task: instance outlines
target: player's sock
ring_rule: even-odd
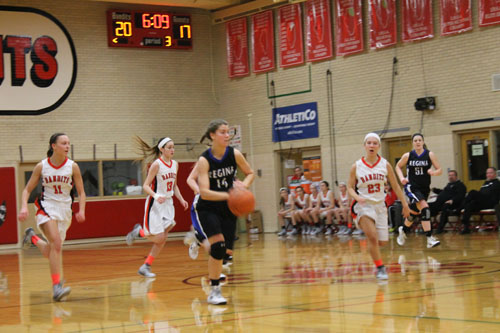
[[[139,236],[143,238],[147,237],[145,235],[145,234],[144,230],[141,228],[139,232]]]
[[[145,261],[145,265],[146,264],[150,266],[151,266],[155,258],[153,256],[149,255],[148,256]]]
[[[374,264],[375,264],[377,268],[385,266],[384,265],[382,259],[378,259],[380,260],[374,260]]]
[[[51,276],[53,284],[53,285],[57,285],[56,284],[60,283],[60,274],[52,274]]]
[[[31,240],[32,244],[36,246],[38,242],[41,238],[36,235],[35,235],[31,237]]]

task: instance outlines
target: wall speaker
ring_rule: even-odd
[[[436,106],[436,98],[434,97],[425,97],[421,98],[417,98],[416,102],[414,104],[416,110],[418,111],[435,110]]]

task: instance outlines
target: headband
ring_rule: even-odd
[[[364,143],[366,143],[367,139],[371,137],[377,139],[377,140],[380,144],[381,140],[378,134],[374,133],[375,132],[371,132],[367,134],[366,135],[364,139]]]
[[[171,141],[173,140],[168,137],[167,137],[160,141],[159,145],[158,143],[158,148],[162,148],[163,147],[170,141]]]

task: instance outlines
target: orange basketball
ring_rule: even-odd
[[[241,189],[232,189],[229,193],[228,206],[232,213],[237,216],[241,216],[245,215],[254,211],[255,205],[255,198],[252,192],[246,189]]]

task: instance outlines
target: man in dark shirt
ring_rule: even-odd
[[[431,211],[431,215],[434,216],[441,212],[439,224],[435,233],[439,234],[443,232],[449,216],[454,210],[460,209],[466,194],[466,186],[458,178],[457,171],[451,169],[448,173],[448,180],[449,182],[443,190],[437,189],[433,189],[434,192],[438,194],[436,201],[428,204]]]
[[[496,168],[490,166],[486,171],[486,180],[479,191],[471,190],[465,199],[463,208],[464,210],[462,217],[462,223],[464,228],[460,234],[469,234],[470,232],[469,223],[472,213],[485,209],[492,209],[499,203],[500,197],[500,182],[497,178],[496,173]]]

